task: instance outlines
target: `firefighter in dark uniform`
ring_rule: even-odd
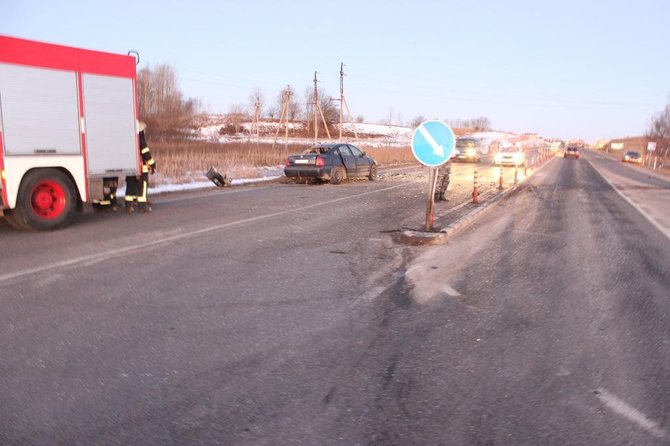
[[[114,212],[118,210],[118,205],[116,192],[118,184],[118,177],[110,177],[106,178],[103,178],[103,200],[93,199],[93,209],[98,212],[110,211]]]
[[[152,212],[151,203],[148,201],[147,196],[149,173],[155,174],[156,163],[146,142],[144,131],[146,127],[146,123],[140,122],[138,126],[139,136],[139,144],[142,161],[142,171],[141,176],[126,176],[126,188],[125,203],[127,212],[132,213],[138,210],[141,212]]]
[[[442,165],[438,167],[437,180],[435,194],[435,201],[448,201],[446,194],[450,182],[451,164],[451,160],[449,160]]]

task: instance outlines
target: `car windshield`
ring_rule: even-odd
[[[476,148],[476,141],[471,139],[458,139],[456,143],[456,147],[459,148],[465,149],[470,148]]]

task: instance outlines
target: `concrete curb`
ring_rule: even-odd
[[[395,240],[400,243],[417,246],[430,245],[439,245],[446,244],[449,239],[466,228],[482,216],[504,198],[515,193],[525,186],[527,181],[532,175],[495,195],[460,218],[439,231],[430,232],[418,230],[403,230],[396,235]],[[552,162],[556,158],[551,158],[533,171],[534,174]]]
[[[411,245],[439,245],[447,243],[450,238],[470,225],[478,218],[484,215],[485,213],[506,196],[519,189],[525,183],[518,183],[518,184],[492,197],[491,199],[472,210],[457,220],[438,231],[434,232],[430,232],[415,230],[404,230],[400,232],[397,238],[398,242]]]

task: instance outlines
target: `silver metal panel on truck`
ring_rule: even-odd
[[[6,155],[81,154],[76,73],[73,72],[0,63],[0,106],[2,113],[3,144]]]
[[[90,175],[108,175],[124,173],[132,173],[137,171],[138,161],[137,135],[135,129],[135,116],[134,87],[132,79],[99,75],[83,74],[83,88],[86,142],[88,165],[88,171]]]

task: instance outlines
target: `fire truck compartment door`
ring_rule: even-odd
[[[137,135],[135,129],[135,100],[133,80],[129,78],[125,78],[90,74],[83,74],[83,87],[86,143],[89,175],[95,175],[133,173],[137,172],[139,160]]]
[[[3,145],[6,155],[43,155],[47,154],[66,155],[81,154],[78,104],[77,81],[75,72],[0,63],[0,105],[3,134]]]

